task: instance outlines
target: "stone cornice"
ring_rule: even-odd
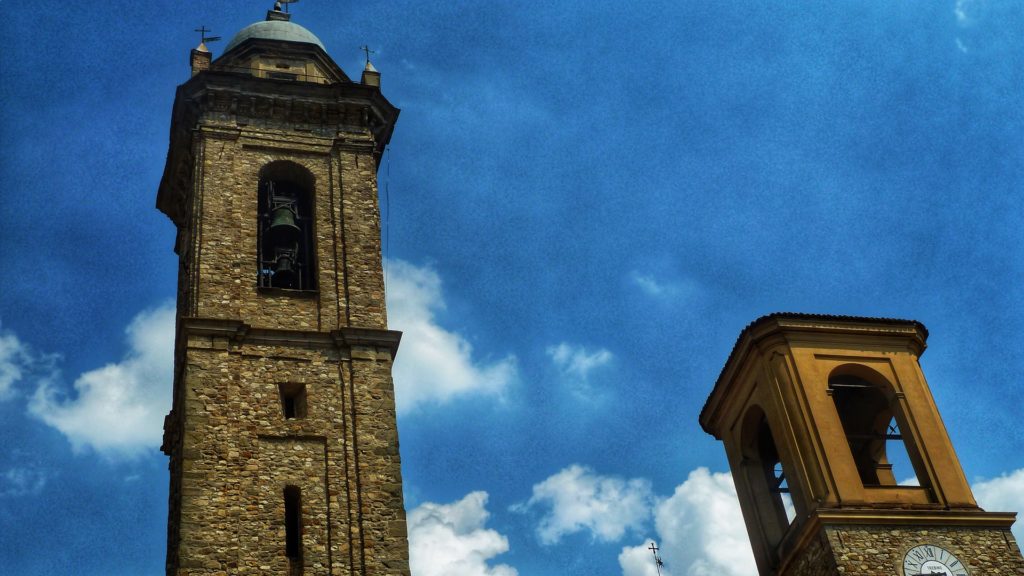
[[[979,509],[951,510],[880,509],[876,508],[866,508],[864,509],[820,509],[813,513],[809,521],[827,525],[863,524],[880,525],[932,525],[969,527],[976,526],[999,528],[1010,528],[1015,521],[1017,512],[990,512]]]
[[[300,346],[318,348],[346,350],[358,347],[371,347],[388,349],[393,357],[399,348],[402,332],[380,329],[347,327],[327,332],[261,328],[255,328],[242,321],[191,317],[181,319],[179,338],[186,339],[190,336],[204,336],[228,341],[234,344]]]
[[[387,100],[377,87],[349,82],[322,84],[260,78],[242,72],[207,70],[196,75],[178,87],[173,108],[168,155],[157,196],[157,207],[180,227],[186,223],[193,157],[192,131],[210,126],[214,131],[208,137],[220,137],[244,131],[284,131],[289,136],[278,141],[300,140],[307,138],[331,139],[335,148],[360,152],[371,151],[378,165],[391,136],[400,111]],[[311,148],[298,147],[300,151],[318,153],[322,151],[315,145]]]

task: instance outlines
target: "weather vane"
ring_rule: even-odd
[[[274,9],[276,11],[281,11],[283,4],[285,14],[289,12],[288,5],[295,2],[298,2],[298,0],[278,0],[275,2]]]
[[[360,47],[360,50],[364,51],[366,55],[366,62],[369,63],[370,61],[370,54],[375,54],[376,52],[372,50],[367,46],[369,45],[364,45]]]
[[[221,40],[221,36],[206,36],[207,33],[211,32],[211,30],[205,28],[205,25],[202,25],[199,29],[195,29],[195,32],[199,32],[201,35],[201,43],[213,42]]]
[[[658,576],[661,576],[661,569],[664,565],[661,559],[658,554],[659,549],[653,541],[652,542],[648,549],[651,550],[654,557],[656,563],[656,567]]]

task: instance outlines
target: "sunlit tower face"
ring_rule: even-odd
[[[163,449],[171,459],[167,573],[174,576],[244,572],[298,575],[375,574],[409,575],[408,554],[391,368],[401,334],[387,330],[376,184],[377,164],[390,138],[398,112],[380,93],[380,72],[364,73],[361,83],[352,81],[327,54],[321,40],[294,22],[280,2],[263,20],[246,27],[226,43],[225,52],[213,60],[205,27],[200,31],[204,42],[191,53],[192,77],[178,88],[173,112],[170,149],[157,205],[177,226],[176,250],[180,258],[174,401],[166,421]]]

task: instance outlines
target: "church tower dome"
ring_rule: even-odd
[[[266,20],[253,23],[239,31],[228,43],[225,48],[226,53],[251,38],[313,44],[327,51],[322,42],[312,32],[282,16],[290,16],[290,14],[274,11],[270,11]]]

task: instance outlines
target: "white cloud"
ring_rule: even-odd
[[[472,394],[500,395],[517,376],[516,358],[511,355],[495,362],[485,363],[473,360],[471,344],[461,335],[438,326],[434,313],[445,308],[441,287],[441,279],[435,271],[428,267],[418,267],[400,260],[388,260],[387,265],[387,301],[390,327],[403,331],[401,346],[394,365],[397,410],[403,413],[423,404],[443,404],[457,397]]]
[[[974,0],[956,0],[954,11],[958,24],[962,26],[968,24],[970,20],[969,11]]]
[[[667,565],[679,572],[694,576],[748,576],[757,572],[731,475],[727,473],[711,473],[707,468],[701,467],[692,471],[685,482],[677,487],[671,497],[659,503],[655,511],[655,528],[661,539],[664,558]]]
[[[0,401],[8,399],[14,396],[13,385],[23,378],[28,366],[33,361],[30,353],[26,346],[12,333],[0,331]]]
[[[632,282],[642,289],[647,295],[655,297],[670,296],[676,295],[679,291],[679,287],[673,284],[663,282],[656,279],[653,275],[641,273],[637,271],[633,271],[630,276]]]
[[[648,296],[659,299],[678,298],[691,298],[699,294],[700,290],[699,285],[687,278],[673,281],[668,281],[658,278],[652,274],[644,273],[634,270],[629,275],[630,281]]]
[[[630,546],[624,547],[619,555],[618,560],[624,576],[659,576],[659,572],[653,555],[649,547],[653,540],[649,540],[643,544],[631,547]],[[671,576],[671,574],[664,566],[660,572],[660,576]]]
[[[583,381],[587,380],[589,373],[596,368],[608,364],[613,358],[612,353],[606,349],[602,348],[595,351],[589,351],[581,345],[573,345],[563,342],[555,346],[547,347],[547,353],[558,368],[565,374]]]
[[[678,486],[671,497],[658,501],[654,508],[655,528],[664,565],[662,576],[669,576],[674,573],[696,576],[748,576],[757,572],[731,475],[727,473],[712,473],[702,466],[691,472],[685,482]],[[647,548],[652,540],[647,540],[644,544],[624,547],[618,559],[624,576],[650,576],[656,574],[652,554]]]
[[[48,480],[48,475],[40,469],[32,467],[15,467],[0,473],[0,497],[17,497],[34,495],[40,493]]]
[[[483,527],[489,515],[485,507],[488,497],[486,492],[478,491],[468,494],[459,501],[449,504],[424,503],[410,512],[408,516],[411,572],[419,576],[517,576],[517,570],[505,564],[489,566],[487,561],[509,550],[508,539],[497,531]]]
[[[1024,467],[1011,472],[989,480],[976,481],[973,485],[972,489],[979,505],[988,511],[1005,512],[1024,512]],[[1024,522],[1019,517],[1012,530],[1018,542],[1024,542]]]
[[[594,539],[606,542],[616,541],[622,538],[626,530],[640,530],[650,517],[653,498],[649,481],[639,478],[626,480],[618,477],[597,475],[589,468],[574,464],[551,476],[542,482],[533,486],[532,497],[524,504],[514,506],[513,510],[523,512],[537,508],[544,509],[536,531],[541,543],[547,545],[556,544],[563,536],[583,531],[589,531]]]
[[[58,385],[59,375],[56,370],[41,378],[29,405],[30,413],[63,433],[77,450],[91,448],[108,456],[131,456],[160,445],[163,418],[171,406],[175,310],[172,304],[139,313],[126,329],[130,349],[121,361],[81,374],[74,383],[75,394],[69,397]]]

